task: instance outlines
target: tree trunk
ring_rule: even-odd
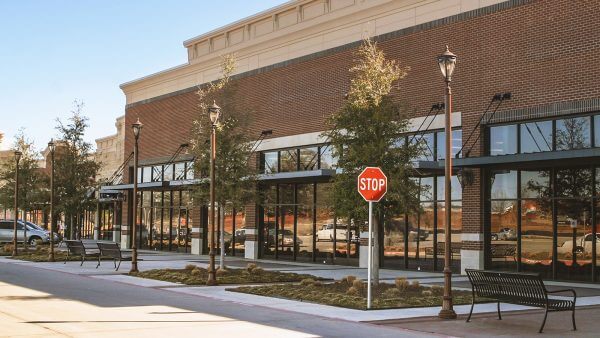
[[[73,215],[71,214],[69,214],[69,225],[68,223],[69,231],[69,239],[72,240],[74,239],[74,230],[73,228],[74,224],[73,219]]]

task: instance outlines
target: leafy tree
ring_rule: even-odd
[[[64,213],[69,237],[73,238],[75,226],[73,219],[94,205],[93,192],[96,185],[95,178],[101,165],[96,162],[92,153],[92,145],[83,139],[88,123],[88,118],[83,115],[84,103],[75,100],[71,116],[66,124],[58,119],[56,128],[60,135],[60,139],[57,143],[55,158],[55,204],[57,213]]]
[[[355,65],[349,70],[354,74],[346,102],[341,110],[331,116],[328,121],[329,131],[323,134],[329,138],[333,148],[334,155],[338,157],[338,167],[342,171],[335,176],[333,188],[334,206],[337,216],[350,219],[364,224],[368,217],[368,205],[356,191],[356,182],[358,174],[367,166],[380,167],[388,178],[388,192],[384,199],[374,205],[374,265],[373,276],[376,284],[380,276],[378,270],[379,235],[383,230],[383,220],[389,221],[396,214],[417,210],[419,186],[411,177],[415,172],[410,159],[416,158],[421,150],[417,143],[405,144],[399,141],[399,135],[408,131],[408,122],[406,108],[393,102],[389,96],[393,83],[407,74],[408,68],[402,68],[394,61],[386,60],[384,54],[375,43],[366,39],[356,53]]]
[[[252,155],[253,140],[248,129],[249,123],[248,113],[239,107],[234,101],[236,93],[235,83],[231,79],[231,75],[235,70],[235,59],[233,55],[227,55],[222,58],[221,65],[221,79],[198,89],[198,106],[200,119],[194,121],[191,144],[192,152],[195,156],[195,171],[202,179],[201,183],[195,189],[194,196],[201,204],[209,205],[210,201],[209,179],[211,151],[210,139],[212,130],[212,124],[207,112],[207,107],[215,101],[221,108],[221,114],[216,131],[215,190],[216,200],[219,206],[227,206],[227,208],[240,208],[255,199],[256,185],[256,166],[251,165],[249,161]]]
[[[38,166],[39,153],[35,151],[33,143],[27,138],[22,130],[16,135],[12,151],[19,150],[22,154],[19,164],[19,193],[18,206],[23,212],[19,218],[24,219],[24,213],[33,210],[39,210],[48,199],[47,177]],[[14,206],[14,196],[16,163],[13,159],[5,162],[0,168],[0,204],[6,209],[12,209]]]

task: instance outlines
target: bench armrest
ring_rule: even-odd
[[[553,294],[557,293],[570,292],[573,294],[573,298],[575,299],[577,298],[576,291],[573,289],[561,289],[559,290],[551,291],[547,291],[548,294]]]

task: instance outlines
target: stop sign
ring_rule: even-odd
[[[387,192],[387,178],[380,168],[376,167],[366,167],[361,173],[358,177],[358,191],[365,200],[369,202],[379,202]]]

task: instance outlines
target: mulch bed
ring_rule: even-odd
[[[366,299],[367,291],[366,282],[347,277],[342,280],[329,283],[311,280],[305,280],[298,284],[291,284],[256,286],[245,286],[227,289],[229,291],[272,297],[289,299],[362,310],[366,310]],[[430,287],[418,285],[418,282],[409,283],[405,279],[399,278],[395,284],[380,283],[372,286],[372,309],[383,309],[442,306],[443,288],[436,286]],[[471,304],[471,292],[453,290],[454,305]]]
[[[311,275],[291,273],[287,273],[275,271],[268,271],[251,264],[246,269],[237,269],[217,270],[217,284],[245,284],[268,283],[294,282],[298,282],[308,278],[318,278]],[[129,274],[133,276],[158,280],[189,285],[205,285],[208,278],[208,270],[194,265],[190,265],[183,269],[156,269]]]

